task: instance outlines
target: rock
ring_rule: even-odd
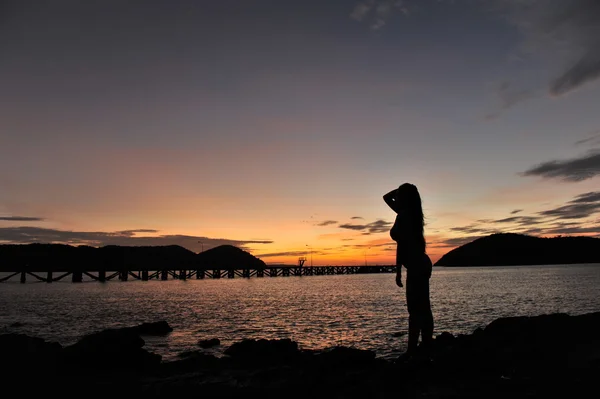
[[[85,336],[75,344],[64,348],[65,361],[72,366],[82,366],[99,369],[144,369],[156,366],[161,363],[161,356],[149,352],[142,348],[146,342],[132,329],[110,329]]]
[[[263,339],[256,340],[252,339],[248,339],[235,343],[225,350],[225,354],[237,360],[263,362],[285,361],[293,359],[300,355],[297,342],[286,339],[269,340]]]
[[[435,338],[435,341],[436,345],[445,345],[449,344],[453,342],[455,338],[451,333],[447,332],[443,332]]]
[[[0,352],[2,355],[0,358],[0,364],[4,364],[3,370],[9,370],[22,367],[29,369],[51,364],[58,363],[63,346],[55,342],[47,342],[40,338],[29,337],[25,334],[4,334],[0,335]]]
[[[217,338],[211,338],[213,339],[201,340],[198,343],[198,344],[201,348],[205,349],[220,345],[220,340]]]
[[[167,321],[156,321],[158,322],[143,323],[140,325],[133,327],[128,327],[125,329],[130,329],[140,335],[144,336],[159,336],[166,335],[173,331],[173,328],[169,325]]]
[[[376,355],[374,351],[345,347],[334,347],[324,351],[316,356],[315,361],[319,363],[325,363],[329,366],[338,365],[352,366],[359,365],[363,365],[374,361]]]
[[[213,369],[218,366],[219,362],[218,358],[212,355],[209,355],[198,350],[193,351],[186,351],[179,354],[178,356],[181,360],[166,362],[161,365],[161,368],[171,372],[175,370],[178,372],[188,371],[206,368]]]

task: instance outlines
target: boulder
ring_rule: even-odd
[[[143,323],[137,326],[123,328],[128,329],[140,335],[145,336],[161,336],[166,335],[173,331],[173,328],[169,325],[167,321],[159,321],[155,322]]]
[[[22,334],[10,333],[12,334],[4,334],[0,335],[0,354],[1,352],[0,362],[1,368],[6,371],[13,371],[24,368],[29,370],[52,366],[56,365],[59,361],[62,350],[62,346],[55,342],[46,342],[44,339],[32,337]]]
[[[110,329],[85,336],[75,344],[67,347],[64,350],[65,359],[69,365],[86,367],[98,369],[147,369],[158,365],[161,361],[161,356],[149,352],[143,349],[145,342],[134,330],[128,329]]]
[[[278,362],[292,360],[300,355],[297,342],[286,339],[276,339],[272,340],[262,339],[256,340],[252,339],[248,339],[235,343],[225,350],[225,354],[236,360],[259,362]]]
[[[350,366],[360,366],[371,363],[375,360],[376,355],[375,352],[368,350],[364,350],[347,347],[341,347],[337,346],[326,350],[317,355],[315,359],[317,363],[325,364],[329,366],[339,365]]]

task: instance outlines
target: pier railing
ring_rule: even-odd
[[[243,278],[283,277],[296,276],[318,276],[351,274],[396,273],[396,265],[376,266],[267,266],[263,268],[247,268],[243,267],[221,268],[206,268],[190,270],[183,269],[139,270],[92,270],[88,271],[76,270],[25,270],[6,272],[4,276],[0,278],[0,283],[18,278],[21,283],[26,283],[28,279],[32,281],[38,281],[50,283],[70,278],[72,282],[84,282],[84,276],[93,281],[105,282],[112,280],[126,281],[131,279],[144,281],[177,279],[181,280],[196,279]]]

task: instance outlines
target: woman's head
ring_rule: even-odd
[[[414,185],[409,183],[405,183],[400,185],[396,191],[396,201],[399,206],[405,210],[411,212],[416,212],[418,211],[422,213],[421,199],[417,187]]]
[[[417,188],[415,185],[408,183],[401,184],[396,191],[396,201],[400,209],[402,209],[408,215],[415,232],[418,231],[422,237],[423,235],[424,217],[422,207],[421,198]]]

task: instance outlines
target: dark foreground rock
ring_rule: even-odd
[[[161,336],[166,335],[173,331],[173,328],[165,321],[156,321],[158,322],[142,323],[141,325],[130,327],[126,327],[119,330],[128,330],[139,335],[144,336]]]
[[[63,349],[63,358],[66,365],[71,366],[97,369],[102,370],[124,370],[137,371],[150,369],[159,365],[161,361],[161,356],[149,352],[143,348],[145,342],[134,330],[129,329],[113,330],[107,330],[85,336],[75,344]]]
[[[329,397],[334,398],[404,398],[422,397],[443,398],[501,398],[596,397],[595,382],[600,369],[600,312],[578,316],[558,314],[530,317],[515,317],[499,319],[469,335],[440,334],[435,340],[429,357],[423,355],[407,362],[395,363],[376,358],[373,352],[341,347],[320,351],[301,351],[295,342],[288,340],[248,340],[236,343],[227,349],[227,356],[220,358],[197,351],[188,352],[177,361],[158,363],[159,359],[146,352],[141,355],[143,340],[129,331],[103,332],[86,337],[72,347],[62,348],[31,338],[0,336],[0,350],[5,354],[26,353],[25,348],[33,348],[33,353],[44,353],[47,360],[74,351],[79,356],[71,359],[71,366],[79,364],[86,368],[91,363],[104,362],[103,379],[97,373],[81,374],[70,382],[70,389],[83,389],[98,396],[105,396],[118,392],[120,396],[160,398],[198,397],[213,398],[281,398]],[[54,381],[59,376],[71,376],[73,371],[57,365],[40,378]],[[30,389],[40,388],[46,394],[65,388],[60,385],[46,384],[40,382]]]

